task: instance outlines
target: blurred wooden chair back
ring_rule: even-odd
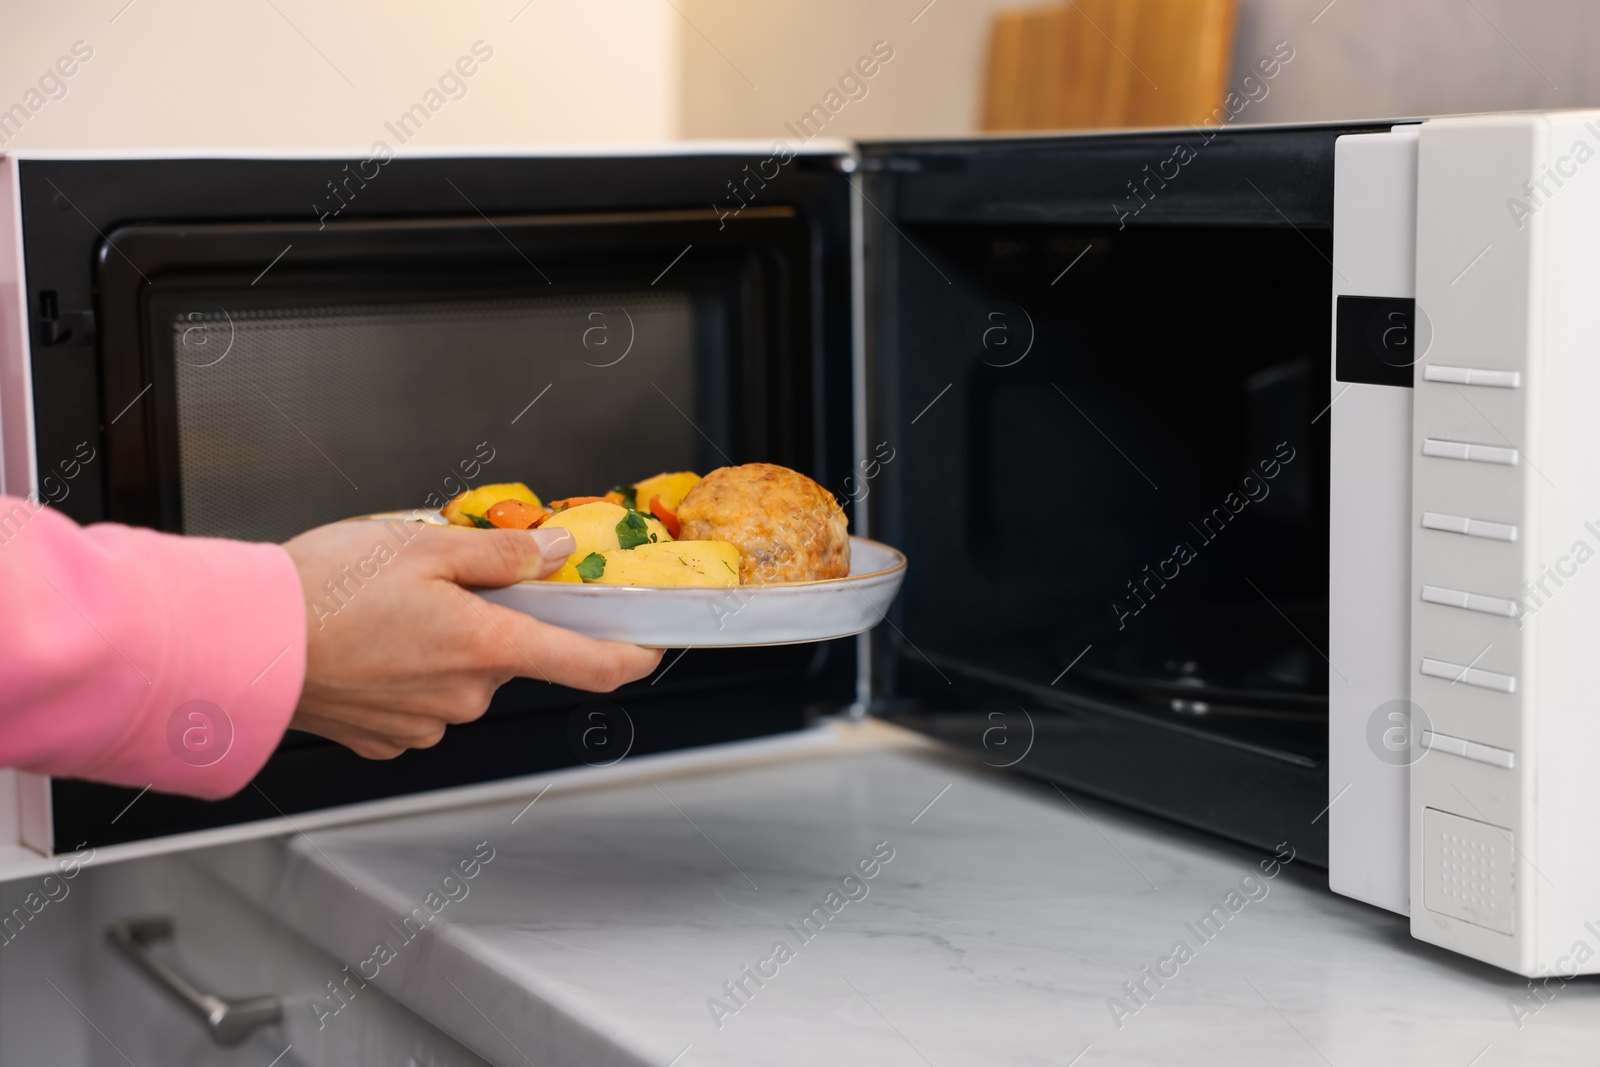
[[[1071,0],[1061,5],[1000,13],[996,16],[991,39],[982,128],[989,131],[1184,125],[1199,122],[1221,103],[1227,87],[1236,17],[1236,0]]]

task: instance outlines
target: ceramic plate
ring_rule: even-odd
[[[725,588],[656,588],[560,582],[525,582],[499,589],[478,590],[485,599],[550,623],[594,637],[653,647],[676,648],[742,647],[824,641],[865,632],[882,621],[901,584],[908,564],[904,555],[892,547],[864,538],[850,537],[852,569],[849,577],[819,581]],[[436,513],[405,512],[368,517],[375,519],[404,519],[439,522]]]
[[[592,636],[652,647],[680,648],[737,647],[822,641],[864,632],[881,623],[905,575],[906,559],[898,550],[865,538],[851,537],[852,572],[848,577],[821,581],[724,588],[652,588],[559,582],[525,582],[505,588],[479,591],[487,599],[544,621]]]

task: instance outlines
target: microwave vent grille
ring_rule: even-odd
[[[1425,906],[1432,912],[1508,935],[1515,933],[1515,851],[1513,831],[1431,808],[1424,809],[1422,862],[1424,867]]]

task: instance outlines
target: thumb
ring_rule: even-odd
[[[439,530],[434,538],[438,575],[465,586],[500,587],[524,580],[539,579],[557,570],[577,548],[573,535],[564,528],[528,530]]]

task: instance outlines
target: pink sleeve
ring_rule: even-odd
[[[238,791],[252,779],[282,738],[305,680],[306,609],[295,566],[281,546],[171,535],[108,523],[82,528],[47,506],[0,496],[0,766],[218,799]]]

